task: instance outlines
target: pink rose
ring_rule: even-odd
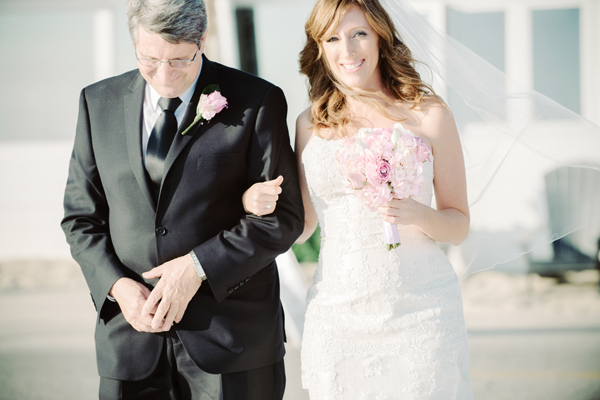
[[[387,182],[391,172],[391,167],[389,163],[385,160],[381,159],[377,164],[377,171],[380,179],[381,179]]]
[[[208,100],[213,107],[214,108],[214,112],[217,113],[222,112],[223,108],[227,108],[228,103],[226,98],[222,96],[219,92],[215,90],[214,92],[209,95],[208,96]]]
[[[360,189],[364,187],[366,182],[366,178],[361,174],[360,173],[350,172],[347,177],[353,189]]]
[[[429,160],[430,153],[431,153],[429,148],[424,142],[420,141],[415,152],[416,153],[417,161],[420,163],[425,162],[423,161]]]
[[[208,121],[212,119],[215,115],[227,107],[227,102],[226,98],[221,95],[218,91],[215,91],[209,95],[201,94],[197,108],[197,113],[202,118]]]
[[[181,134],[184,135],[199,121],[203,119],[209,121],[218,113],[227,107],[227,99],[221,95],[216,84],[214,84],[206,87],[200,97],[198,103],[194,120]],[[217,89],[208,95],[206,93],[214,88]]]

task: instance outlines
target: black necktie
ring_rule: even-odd
[[[146,151],[145,166],[155,186],[159,188],[163,178],[164,166],[164,162],[174,137],[177,131],[177,121],[174,113],[177,108],[182,102],[180,98],[165,98],[161,97],[158,102],[159,106],[161,107],[162,111],[153,129],[149,139]]]

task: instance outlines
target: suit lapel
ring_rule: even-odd
[[[139,72],[129,86],[130,93],[126,94],[124,98],[126,133],[128,152],[130,163],[135,177],[150,206],[156,212],[156,205],[150,187],[151,183],[145,169],[142,152],[142,127],[143,111],[142,113],[144,95],[145,81]]]
[[[178,131],[165,160],[163,185],[170,169],[177,158],[182,151],[194,136],[200,136],[207,130],[211,123],[206,121],[200,121],[195,125],[184,135],[180,135],[193,121],[196,115],[196,111],[200,96],[205,87],[209,85],[218,83],[218,75],[215,66],[202,54],[203,61],[202,70],[192,97],[189,104],[182,122],[179,127]]]

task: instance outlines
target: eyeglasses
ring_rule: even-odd
[[[175,68],[184,68],[190,66],[195,59],[199,50],[199,48],[192,59],[177,59],[164,61],[156,59],[140,58],[137,57],[137,51],[136,54],[136,58],[141,65],[152,68],[158,68],[163,63],[168,63],[170,67]]]

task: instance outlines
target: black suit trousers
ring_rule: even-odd
[[[192,362],[176,333],[168,333],[165,338],[165,342],[160,360],[154,372],[148,378],[138,381],[123,381],[101,377],[99,395],[100,400],[282,400],[285,387],[285,373],[283,360],[272,365],[247,371],[217,375],[209,374],[201,370]]]

